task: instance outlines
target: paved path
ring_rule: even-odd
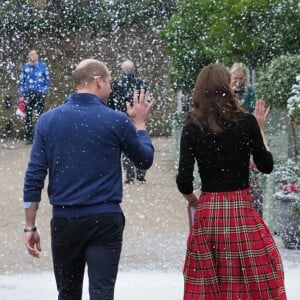
[[[123,250],[120,265],[120,270],[137,269],[160,270],[174,270],[181,271],[185,252],[185,246],[188,227],[186,204],[177,190],[175,182],[175,171],[171,138],[154,138],[154,143],[156,150],[154,163],[152,167],[146,174],[147,184],[124,185],[123,209],[126,219],[126,225]],[[42,250],[41,259],[34,259],[27,254],[23,242],[23,231],[24,223],[22,197],[23,178],[31,147],[19,142],[0,140],[0,241],[0,274],[31,272],[36,272],[52,270],[49,233],[49,223],[51,216],[51,210],[45,192],[43,196],[43,200],[38,213],[37,224],[41,234]],[[286,265],[300,264],[300,251],[283,249],[282,245],[278,239],[279,247]]]
[[[147,180],[145,184],[124,185],[123,209],[126,217],[126,227],[124,235],[124,245],[120,265],[120,269],[140,268],[170,270],[170,269],[181,270],[185,251],[185,241],[188,229],[186,204],[177,190],[175,183],[175,171],[171,140],[167,138],[155,138],[154,142],[156,150],[154,164],[146,175]],[[31,147],[26,145],[22,142],[16,142],[1,140],[0,145],[0,234],[1,241],[0,248],[0,274],[51,270],[52,266],[50,249],[49,222],[52,214],[45,191],[43,195],[43,199],[38,214],[37,223],[41,236],[42,250],[41,259],[34,259],[26,253],[23,243],[23,232],[24,222],[22,200],[23,179]]]

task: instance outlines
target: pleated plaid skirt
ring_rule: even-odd
[[[188,238],[186,257],[184,268],[184,300],[287,300],[284,285],[284,278],[283,267],[279,252],[268,228],[253,207],[253,202],[247,189],[238,191],[224,192],[202,192],[194,218],[193,226]]]

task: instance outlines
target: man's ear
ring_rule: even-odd
[[[103,81],[102,77],[97,77],[96,83],[97,87],[98,88],[102,89]]]

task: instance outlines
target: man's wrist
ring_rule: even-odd
[[[35,226],[31,227],[25,227],[24,229],[24,233],[31,232],[36,232],[37,231],[37,227]]]

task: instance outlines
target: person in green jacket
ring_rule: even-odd
[[[247,77],[247,70],[246,66],[242,63],[234,63],[231,68],[230,70],[231,76],[231,86],[239,100],[242,105],[247,111],[252,113],[254,111],[255,103],[255,92],[253,87],[249,85],[248,86]]]

